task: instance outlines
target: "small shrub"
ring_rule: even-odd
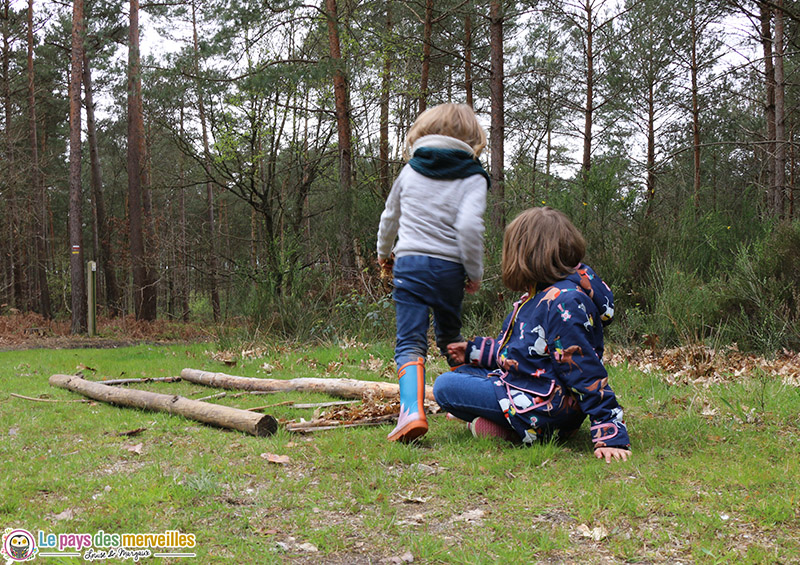
[[[739,247],[735,255],[734,268],[730,271],[725,306],[731,319],[734,336],[742,349],[753,350],[769,354],[784,348],[797,348],[800,344],[800,293],[797,282],[800,277],[800,221],[792,224],[782,224],[763,238],[749,245]]]
[[[651,316],[643,323],[640,331],[658,337],[660,344],[664,346],[676,345],[680,343],[697,343],[716,335],[715,331],[720,325],[723,315],[718,298],[724,293],[719,280],[703,281],[697,273],[684,271],[672,265],[661,262],[655,265],[653,285],[650,291]]]

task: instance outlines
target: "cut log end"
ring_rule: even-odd
[[[277,432],[278,428],[278,422],[272,415],[264,415],[257,423],[255,426],[255,435],[258,437],[263,437],[270,436]]]

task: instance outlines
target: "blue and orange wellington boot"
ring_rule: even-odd
[[[428,429],[424,406],[425,390],[425,367],[423,358],[419,357],[414,361],[406,363],[398,368],[399,387],[400,393],[401,409],[397,425],[388,436],[389,441],[409,442],[426,433]]]

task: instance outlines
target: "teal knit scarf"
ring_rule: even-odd
[[[424,147],[416,149],[412,158],[409,163],[413,170],[429,178],[448,180],[453,179],[462,179],[477,174],[483,175],[487,182],[487,190],[491,185],[491,179],[479,161],[469,152],[457,149],[448,149]]]

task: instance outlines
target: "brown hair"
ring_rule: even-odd
[[[516,291],[527,291],[538,283],[549,285],[573,273],[585,254],[586,244],[582,235],[563,212],[549,207],[538,207],[522,211],[507,227],[504,234],[502,257],[502,282],[510,289]]]
[[[487,137],[472,108],[465,104],[446,103],[430,108],[419,115],[407,134],[404,152],[406,159],[411,158],[410,151],[412,146],[419,139],[427,135],[444,135],[458,139],[471,146],[476,158],[487,144]]]

